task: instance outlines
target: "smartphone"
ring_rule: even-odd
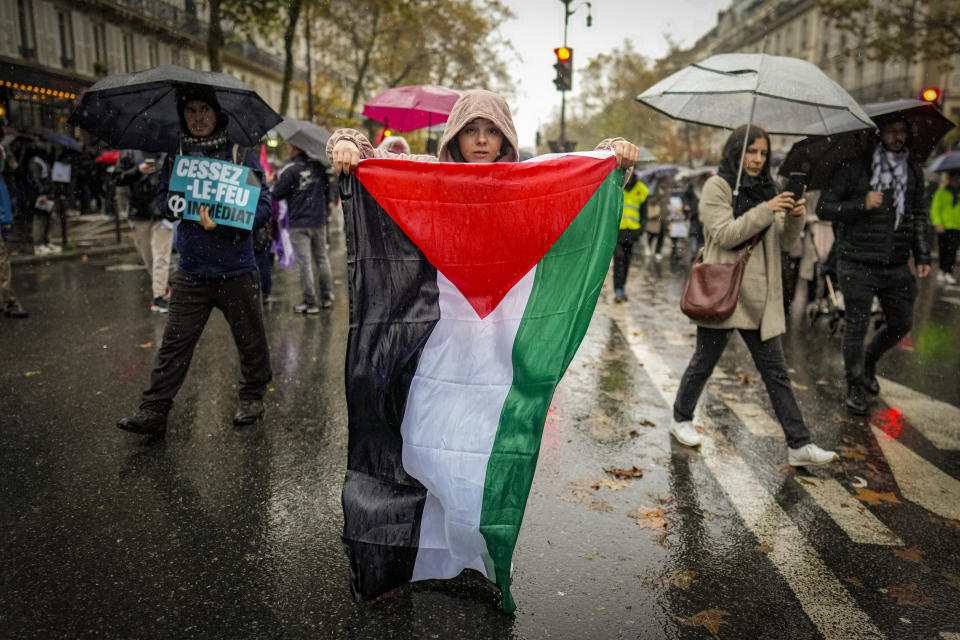
[[[803,172],[791,172],[790,174],[784,190],[793,193],[794,200],[799,200],[803,195],[804,188],[806,184],[807,174]]]

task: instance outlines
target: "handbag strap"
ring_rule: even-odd
[[[766,230],[765,228],[764,230],[755,235],[751,240],[749,245],[745,248],[743,252],[738,259],[738,261],[746,262],[752,254],[752,251],[759,242]]]

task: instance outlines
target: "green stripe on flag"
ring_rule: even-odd
[[[513,348],[514,379],[505,401],[486,472],[480,527],[494,564],[489,576],[500,588],[503,598],[503,610],[509,612],[516,609],[510,590],[510,565],[535,470],[545,420],[555,389],[581,342],[589,324],[615,247],[623,198],[623,171],[615,170],[608,175],[581,211],[538,264],[532,291],[518,329]]]

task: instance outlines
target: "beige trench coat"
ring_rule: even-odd
[[[734,263],[741,253],[733,248],[750,240],[756,234],[766,229],[761,240],[754,249],[745,269],[737,306],[730,318],[718,323],[696,323],[704,327],[717,328],[759,329],[762,341],[785,333],[781,270],[781,251],[787,251],[796,242],[803,228],[805,218],[774,211],[765,203],[753,207],[737,219],[733,217],[732,188],[721,176],[712,176],[704,185],[699,206],[699,212],[705,235],[704,261],[708,263]]]

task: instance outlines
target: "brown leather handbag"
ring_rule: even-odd
[[[703,249],[699,253],[692,267],[681,297],[680,306],[682,312],[694,321],[712,323],[719,322],[728,318],[733,314],[737,304],[744,270],[754,248],[762,236],[763,231],[752,238],[749,245],[742,251],[735,263],[703,263]]]

